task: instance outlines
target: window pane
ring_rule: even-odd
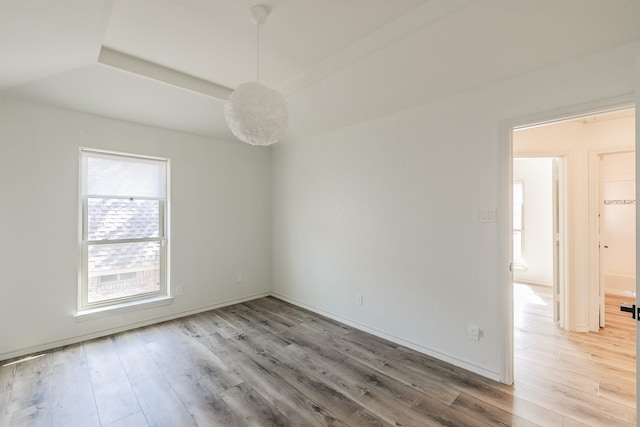
[[[513,210],[513,226],[514,230],[520,230],[523,228],[522,219],[522,206],[520,205],[514,205]]]
[[[144,200],[88,198],[88,240],[104,240],[141,238],[150,237],[159,237],[159,220],[160,202],[156,200]]]
[[[513,184],[513,201],[514,205],[522,205],[524,202],[524,182],[522,181],[515,181]]]
[[[88,302],[93,303],[115,298],[127,297],[160,290],[160,242],[137,242],[99,245],[90,245],[88,249]],[[107,276],[106,280],[100,279]]]
[[[524,265],[524,261],[522,251],[522,231],[513,231],[513,260],[514,264],[519,265]]]
[[[166,271],[167,241],[166,217],[168,213],[167,181],[169,177],[169,160],[132,154],[100,152],[89,149],[81,149],[80,198],[83,224],[81,235],[83,242],[83,260],[80,284],[79,312],[96,307],[106,307],[135,299],[144,300],[148,298],[167,295]]]

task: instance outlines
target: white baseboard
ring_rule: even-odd
[[[608,273],[604,273],[605,293],[626,296],[635,295],[636,285],[636,276],[632,275]]]
[[[437,359],[498,382],[500,381],[500,374],[469,362],[384,332],[313,307],[274,292],[265,292],[222,302],[166,316],[159,317],[118,327],[66,339],[53,341],[43,344],[0,354],[0,361],[16,358],[65,346],[130,330],[211,310],[268,296],[272,296],[292,304],[337,321],[360,330],[414,350]]]
[[[528,280],[518,280],[514,279],[514,284],[520,284],[536,286],[547,287],[553,287],[553,283],[541,282],[534,281]]]
[[[624,290],[620,289],[607,289],[606,291],[606,295],[609,295],[621,297],[635,298],[637,296],[636,295],[635,291]]]
[[[42,352],[65,346],[130,330],[150,325],[180,318],[199,313],[260,298],[270,296],[271,292],[262,292],[264,293],[255,294],[235,299],[225,301],[215,304],[181,312],[142,321],[115,328],[103,330],[89,334],[53,341],[43,344],[5,353],[0,353],[0,361],[16,358],[39,352]]]
[[[356,322],[351,321],[292,299],[272,291],[272,296],[292,304],[329,318],[352,327],[414,350],[424,354],[482,376],[500,383],[501,378],[499,373],[488,370],[482,367],[461,359],[415,343]]]

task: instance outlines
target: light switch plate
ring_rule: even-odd
[[[494,209],[480,209],[479,212],[479,218],[480,222],[496,222],[496,210]]]

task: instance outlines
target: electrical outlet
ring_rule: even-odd
[[[238,284],[242,284],[244,280],[243,274],[242,273],[238,273],[236,279],[236,283]]]
[[[364,300],[363,295],[359,294],[357,294],[356,297],[356,304],[360,306],[363,306],[364,304]]]
[[[178,296],[182,295],[184,290],[183,286],[179,285],[181,286],[177,286],[175,290],[175,295]]]

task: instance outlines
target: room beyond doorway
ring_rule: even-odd
[[[600,247],[601,258],[600,265],[601,277],[605,294],[635,297],[636,293],[635,285],[636,271],[635,261],[636,255],[635,233],[636,225],[635,151],[624,151],[622,152],[610,152],[599,154],[599,201],[600,211],[599,215]]]
[[[566,234],[564,225],[565,221],[564,214],[566,203],[565,193],[560,189],[565,187],[564,176],[564,159],[560,157],[518,157],[513,159],[513,280],[517,282],[550,287],[553,297],[553,321],[561,323],[563,308],[560,304],[561,290],[564,286],[564,264],[560,255],[564,251]]]
[[[567,330],[579,332],[597,332],[602,324],[601,319],[604,315],[604,291],[601,282],[598,214],[600,210],[598,162],[599,154],[635,151],[635,108],[627,108],[603,113],[594,113],[575,118],[514,129],[512,134],[513,146],[512,158],[523,157],[560,157],[564,159],[564,181],[559,183],[560,201],[560,226],[558,238],[560,242],[559,269],[559,284],[560,326]]]
[[[635,219],[635,189],[626,188],[636,181],[628,177],[635,174],[635,109],[627,107],[600,113],[587,114],[566,119],[548,120],[540,124],[512,128],[512,171],[516,178],[516,162],[519,157],[535,158],[556,157],[563,159],[565,180],[558,190],[565,193],[564,230],[553,238],[565,243],[560,258],[565,264],[563,275],[565,286],[560,303],[566,316],[560,326],[553,322],[553,287],[529,283],[513,283],[513,379],[524,393],[530,393],[541,399],[554,395],[564,402],[591,401],[590,408],[599,408],[608,414],[603,420],[593,420],[589,425],[622,425],[608,416],[626,413],[625,422],[635,423],[636,393],[636,368],[635,321],[626,313],[620,313],[619,306],[624,303],[634,304],[635,297],[635,256],[631,257],[633,268],[616,268],[603,262],[609,235],[623,233],[626,238],[633,236],[633,242],[616,240],[616,245],[623,251],[631,245],[635,247],[635,230],[629,225],[610,233],[603,222],[609,214],[619,224],[622,211],[612,212],[612,206],[633,206],[634,213],[623,213]],[[616,276],[617,282],[633,282],[633,288],[612,293],[613,286],[606,287],[605,275]],[[633,173],[619,165],[633,163]],[[615,377],[607,378],[606,372],[616,372]]]

